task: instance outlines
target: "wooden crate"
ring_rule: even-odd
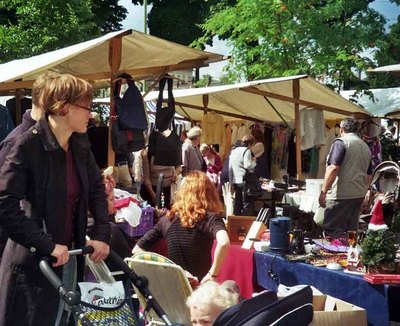
[[[233,216],[228,216],[227,221],[227,230],[230,240],[231,243],[242,244],[244,241],[248,232],[249,232],[251,226],[253,222],[256,218],[256,216],[239,216],[231,215]],[[244,233],[240,236],[239,233]]]

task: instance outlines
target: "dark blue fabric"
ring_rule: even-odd
[[[332,270],[303,263],[295,262],[289,262],[280,256],[276,256],[269,253],[259,252],[255,252],[254,257],[256,268],[258,283],[263,287],[272,290],[276,290],[279,282],[284,285],[291,286],[302,284],[312,285],[325,294],[335,297],[363,308],[367,310],[368,325],[375,325],[380,326],[389,325],[389,305],[395,307],[400,307],[399,295],[399,291],[387,291],[391,288],[398,289],[400,288],[386,285],[373,285],[367,282],[360,276]],[[279,278],[275,282],[269,275],[271,270]],[[391,319],[395,319],[395,311]]]
[[[142,96],[140,92],[136,86],[133,80],[129,79],[127,80],[128,88],[121,99],[119,95],[121,81],[116,82],[115,87],[114,96],[116,109],[118,116],[118,120],[121,128],[126,129],[134,129],[143,130],[147,129],[147,120],[146,118],[144,104]]]
[[[14,128],[14,124],[10,115],[7,108],[4,106],[0,104],[0,141],[3,141],[7,136],[13,129]]]

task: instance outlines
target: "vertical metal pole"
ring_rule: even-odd
[[[147,0],[145,0],[143,1],[144,11],[144,33],[147,34]]]
[[[144,33],[147,34],[147,0],[145,0],[143,1],[144,13]],[[146,92],[147,90],[147,86],[146,81],[147,80],[143,79],[143,92]]]

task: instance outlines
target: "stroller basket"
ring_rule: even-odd
[[[94,325],[99,326],[132,326],[137,324],[137,322],[133,315],[130,307],[126,301],[119,306],[114,308],[108,308],[98,307],[81,301],[79,304],[81,310],[84,317]],[[79,326],[86,325],[81,322],[78,318],[77,325]],[[82,316],[79,318],[82,319]]]
[[[77,325],[92,326],[134,326],[139,324],[137,315],[130,299],[130,295],[125,295],[125,300],[118,306],[113,308],[105,307],[100,307],[81,301],[81,295],[76,291],[68,291],[60,279],[49,265],[53,257],[42,257],[39,265],[42,272],[59,294],[61,299],[69,306],[74,316]],[[148,281],[146,277],[137,275],[114,251],[110,249],[109,257],[113,262],[118,270],[123,272],[126,277],[142,294],[145,298],[149,308],[153,309],[166,325],[172,325],[164,311],[153,296],[148,287]],[[82,249],[69,251],[70,255],[88,254],[93,252],[93,247],[89,246]],[[107,283],[111,282],[112,278],[104,270],[95,275],[100,277]]]

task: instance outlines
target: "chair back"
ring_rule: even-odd
[[[148,252],[143,253],[139,253],[130,258],[125,259],[129,267],[135,271],[139,275],[146,276],[149,282],[148,286],[153,295],[161,306],[172,323],[183,325],[191,325],[189,308],[186,305],[186,300],[193,291],[182,267],[174,263],[169,259],[156,253]],[[147,319],[154,323],[163,323],[156,314],[150,310],[147,314]],[[135,292],[144,308],[146,304],[143,297],[135,287]]]

